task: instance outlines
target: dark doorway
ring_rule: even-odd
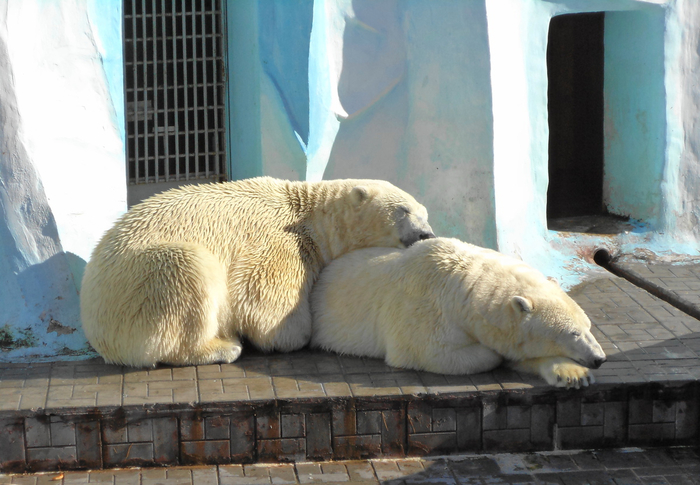
[[[600,215],[605,212],[603,200],[603,145],[604,19],[604,13],[589,13],[555,16],[550,23],[547,53],[548,79],[549,150],[549,184],[547,196],[547,219],[583,216]]]

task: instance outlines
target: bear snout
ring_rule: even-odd
[[[422,230],[405,237],[400,238],[401,243],[407,248],[419,241],[428,239],[437,238],[432,231]]]
[[[601,365],[607,361],[607,358],[605,357],[601,357],[603,358],[599,358],[595,359],[590,367],[590,368],[595,369],[596,369],[600,368]]]

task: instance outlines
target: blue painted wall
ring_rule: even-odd
[[[661,206],[661,186],[665,161],[666,137],[666,111],[664,55],[664,40],[665,16],[662,7],[654,6],[635,11],[606,13],[605,22],[605,153],[604,200],[610,212],[646,221],[658,229]]]
[[[493,184],[488,175],[493,160],[490,71],[485,3],[454,0],[439,2],[384,0],[288,1],[260,0],[256,3],[229,3],[228,19],[233,49],[229,49],[231,112],[231,173],[235,179],[260,174],[314,180],[325,178],[384,178],[415,194],[430,210],[432,226],[446,236],[457,236],[492,247],[496,245]]]

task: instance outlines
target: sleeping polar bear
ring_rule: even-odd
[[[351,250],[373,246],[406,247],[420,239],[435,237],[427,221],[427,210],[410,195],[388,182],[376,180],[331,180],[315,182],[297,182],[261,177],[225,183],[187,186],[158,194],[133,207],[102,237],[86,267],[81,290],[81,312],[83,328],[90,343],[108,363],[152,367],[158,363],[189,365],[236,361],[241,352],[241,335],[261,350],[291,351],[306,346],[312,329],[308,295],[319,272],[331,260]]]
[[[381,358],[392,366],[449,374],[470,374],[492,370],[506,360],[516,369],[541,375],[549,385],[579,388],[595,381],[588,369],[597,369],[607,358],[591,331],[591,323],[581,308],[556,284],[523,262],[494,251],[477,247],[454,239],[438,238],[419,242],[407,249],[372,248],[354,251],[334,261],[322,271],[311,295],[313,326],[311,345],[340,353]]]

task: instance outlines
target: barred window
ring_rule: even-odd
[[[226,156],[225,123],[225,39],[222,0],[123,0],[127,151],[129,185],[162,184],[162,188],[150,188],[152,193],[183,183],[225,180]],[[130,197],[130,204],[144,197]]]

